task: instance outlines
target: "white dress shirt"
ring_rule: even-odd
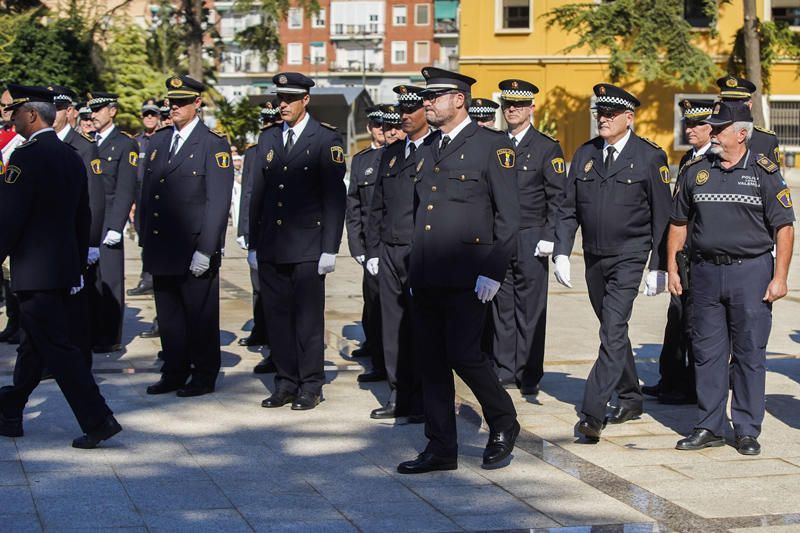
[[[304,117],[297,123],[293,127],[289,127],[289,126],[285,121],[283,125],[282,133],[283,143],[285,147],[287,141],[288,135],[288,131],[291,129],[293,132],[293,142],[296,144],[301,135],[308,123],[310,118],[310,116],[307,112]]]
[[[194,129],[200,121],[199,117],[196,117],[181,129],[179,130],[173,125],[173,137],[170,146],[170,150],[172,150],[172,143],[175,142],[179,143],[173,153],[177,154],[180,149],[191,134]],[[177,139],[175,138],[177,133]]]
[[[614,144],[610,144],[606,141],[604,141],[603,150],[603,158],[604,164],[608,155],[607,148],[612,145],[615,149],[615,150],[612,162],[613,163],[622,151],[630,138],[631,134],[630,127],[624,136]]]
[[[512,143],[515,147],[519,145],[526,134],[531,127],[530,122],[522,131],[515,135],[508,133],[509,139],[512,140]],[[513,142],[514,139],[516,139],[516,143]]]
[[[100,146],[115,128],[115,124],[111,124],[111,126],[102,132],[96,132],[95,136],[98,147]]]

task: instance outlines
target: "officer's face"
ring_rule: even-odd
[[[689,144],[693,147],[698,149],[706,145],[710,141],[711,127],[710,125],[699,123],[701,122],[690,120],[685,120],[685,131]]]
[[[427,125],[425,111],[422,106],[400,106],[401,128],[404,133],[413,137],[424,129]]]
[[[8,123],[11,121],[12,111],[5,111],[5,107],[11,104],[13,100],[9,92],[10,91],[5,90],[0,97],[0,105],[3,108],[2,113],[2,119],[3,123]]]
[[[95,132],[94,121],[90,118],[80,118],[80,128],[83,133],[90,134]]]
[[[117,111],[115,107],[107,105],[99,109],[92,110],[92,120],[96,131],[103,131],[112,123]]]
[[[482,127],[487,127],[494,128],[496,121],[493,117],[492,119],[484,120],[480,119],[476,120],[477,124]]]
[[[718,126],[711,126],[710,136],[712,145],[709,150],[712,154],[720,155],[723,159],[727,159],[727,154],[738,159],[742,147],[746,141],[747,134],[746,130],[742,129],[736,130],[733,124]]]
[[[405,139],[406,135],[400,127],[399,125],[384,124],[383,127],[384,135],[386,144],[391,144],[399,140]]]
[[[304,118],[306,107],[310,101],[310,96],[307,94],[278,94],[279,109],[281,118],[291,127]]]
[[[159,120],[159,114],[155,112],[145,112],[142,117],[142,121],[144,129],[150,131],[156,128],[158,124]]]
[[[502,107],[503,115],[510,129],[514,129],[523,124],[529,123],[535,106],[531,100],[514,102],[514,101],[502,100]]]
[[[428,123],[438,128],[454,119],[458,113],[458,109],[464,107],[465,97],[463,93],[457,92],[443,92],[432,95],[425,95],[423,98],[423,104],[425,111],[426,119]]]
[[[69,106],[67,109],[66,118],[67,122],[71,127],[75,127],[78,119],[78,110],[73,106]]]
[[[71,107],[69,108],[57,109],[53,127],[56,132],[61,131],[67,124],[68,115],[68,111]]]
[[[622,138],[628,129],[633,123],[633,112],[629,111],[601,109],[596,110],[595,114],[598,126],[598,130],[600,137],[612,143]]]
[[[197,115],[202,102],[200,97],[195,98],[181,99],[173,99],[169,101],[170,111],[170,117],[174,125],[179,128],[182,128],[194,119]]]
[[[383,146],[386,142],[383,130],[382,124],[373,121],[369,121],[367,129],[371,137],[373,143],[379,146]]]

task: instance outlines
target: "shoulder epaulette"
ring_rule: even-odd
[[[766,172],[771,173],[776,172],[779,168],[777,164],[765,156],[761,154],[756,161],[757,165],[763,168]]]
[[[754,126],[754,129],[763,133],[765,133],[773,136],[777,136],[777,134],[772,130],[768,129],[758,126]]]
[[[273,125],[266,125],[259,128],[260,131],[264,131],[270,128]]]
[[[209,129],[210,132],[215,135],[221,138],[227,138],[227,135],[223,132],[219,131],[215,129]]]
[[[136,139],[135,136],[125,131],[120,130],[122,134],[129,138],[134,140]]]
[[[645,137],[639,137],[640,139],[653,147],[660,150],[662,149],[658,144],[651,140]]]
[[[560,141],[556,138],[549,134],[545,132],[537,130],[540,134],[554,142],[559,143]]]
[[[705,155],[698,155],[686,162],[679,170],[679,174],[692,165],[696,163],[705,159]]]
[[[96,143],[96,139],[93,137],[84,132],[80,132],[80,136],[84,138],[86,140],[91,143]]]
[[[368,146],[355,154],[354,156],[360,155],[366,153],[374,148],[370,147],[372,146]]]
[[[258,145],[254,143],[249,143],[245,146],[244,151],[246,151]]]
[[[333,131],[337,131],[337,128],[334,126],[324,122],[320,122],[320,125],[328,129]]]
[[[24,142],[19,144],[16,148],[16,149],[20,149],[25,148],[34,144],[39,139],[35,137],[33,139],[27,140]]]

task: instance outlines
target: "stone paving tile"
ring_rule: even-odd
[[[437,487],[419,487],[415,489],[416,494],[423,498],[436,508],[446,515],[489,513],[525,513],[531,511],[530,507],[516,497],[497,486],[454,486],[445,491],[441,490]]]
[[[42,530],[38,516],[34,513],[22,514],[5,514],[3,511],[3,504],[0,502],[0,527],[5,531],[17,533],[40,533]]]
[[[0,486],[15,485],[27,485],[28,482],[20,462],[18,461],[0,461]]]
[[[608,496],[594,492],[587,492],[581,490],[572,492],[563,491],[555,495],[526,499],[527,503],[539,512],[560,524],[564,526],[577,526],[628,523],[639,523],[653,521],[646,516]]]
[[[729,530],[733,533],[797,533],[800,529],[800,525],[796,524],[790,525],[782,525],[758,527],[746,528],[735,528]]]
[[[31,492],[29,486],[2,486],[0,489],[0,515],[30,514],[36,512],[34,506]]]
[[[430,516],[424,515],[418,519],[415,517],[405,517],[377,518],[361,521],[354,521],[356,526],[365,533],[384,533],[388,531],[413,531],[422,533],[425,532],[439,532],[448,533],[461,530],[459,526],[449,519],[441,515],[435,516]]]
[[[755,459],[742,457],[742,459],[711,464],[681,465],[672,465],[671,468],[689,477],[702,480],[709,479],[732,478],[755,478],[768,476],[791,475],[800,475],[800,467],[780,459]]]
[[[303,521],[295,521],[286,523],[282,523],[266,519],[255,524],[251,524],[257,533],[295,533],[304,531],[318,533],[348,533],[360,531],[356,527],[348,521],[343,519],[335,520]]]
[[[450,517],[454,522],[463,528],[468,531],[503,530],[540,528],[559,527],[558,523],[542,514],[534,511],[524,513],[512,513],[474,514],[456,515]]]
[[[127,499],[127,494],[121,482],[113,475],[97,475],[93,473],[86,475],[77,475],[73,472],[56,471],[58,472],[33,473],[28,475],[30,482],[30,491],[35,499],[50,497],[67,497],[74,498],[76,502],[109,501],[123,501]]]
[[[149,532],[155,533],[159,532],[190,533],[209,533],[223,531],[227,533],[252,532],[252,528],[237,511],[225,509],[221,510],[200,510],[178,511],[164,510],[160,512],[143,512],[143,518]]]
[[[198,480],[177,481],[172,478],[152,478],[148,479],[125,480],[124,484],[131,500],[141,511],[157,511],[166,509],[175,510],[193,510],[233,508],[230,502],[213,482]]]
[[[68,527],[84,530],[103,528],[113,528],[139,526],[145,526],[142,518],[130,502],[117,500],[111,501],[76,502],[73,497],[42,497],[37,499],[37,507],[40,517],[45,529]]]

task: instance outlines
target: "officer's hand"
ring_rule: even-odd
[[[668,275],[668,289],[671,294],[675,296],[681,296],[683,291],[680,279],[680,275],[676,272],[670,272]]]
[[[768,286],[764,296],[763,301],[771,303],[783,298],[788,292],[787,284],[786,280],[773,278]]]
[[[667,273],[664,271],[660,271],[652,270],[654,271],[649,271],[645,279],[645,286],[643,291],[646,296],[654,296],[665,291],[667,287]]]
[[[543,240],[539,240],[536,246],[536,249],[533,256],[540,257],[546,257],[550,256],[553,252],[554,248],[554,242]]]
[[[191,263],[189,269],[192,274],[196,277],[203,275],[210,267],[210,256],[209,256],[198,251],[195,251],[192,257]]]
[[[564,255],[557,255],[554,259],[555,266],[554,273],[557,281],[565,287],[572,288],[570,277],[571,268],[568,256]]]
[[[322,253],[319,260],[318,267],[318,274],[323,275],[328,274],[334,272],[335,268],[335,263],[336,255],[328,253]]]
[[[366,256],[364,255],[356,255],[358,256],[353,256],[353,257],[359,265],[363,265],[366,258]]]
[[[501,283],[499,282],[484,276],[478,276],[474,290],[478,298],[482,303],[486,303],[492,300],[499,290]]]
[[[371,258],[367,261],[366,266],[367,271],[373,276],[378,275],[379,269],[379,258],[375,257],[376,258]]]
[[[247,250],[248,246],[244,235],[242,235],[236,238],[237,245],[238,244],[239,244],[240,248],[246,250]]]
[[[99,248],[95,247],[91,247],[88,249],[87,260],[88,265],[93,265],[98,261],[100,256],[100,252]]]
[[[247,261],[251,269],[257,270],[258,268],[257,253],[255,250],[250,250],[248,253],[247,257]]]
[[[84,279],[82,274],[80,278],[79,286],[70,288],[70,295],[74,295],[81,291],[83,289],[84,285]]]
[[[113,246],[118,245],[122,238],[122,234],[114,230],[108,230],[102,244],[109,246]]]

